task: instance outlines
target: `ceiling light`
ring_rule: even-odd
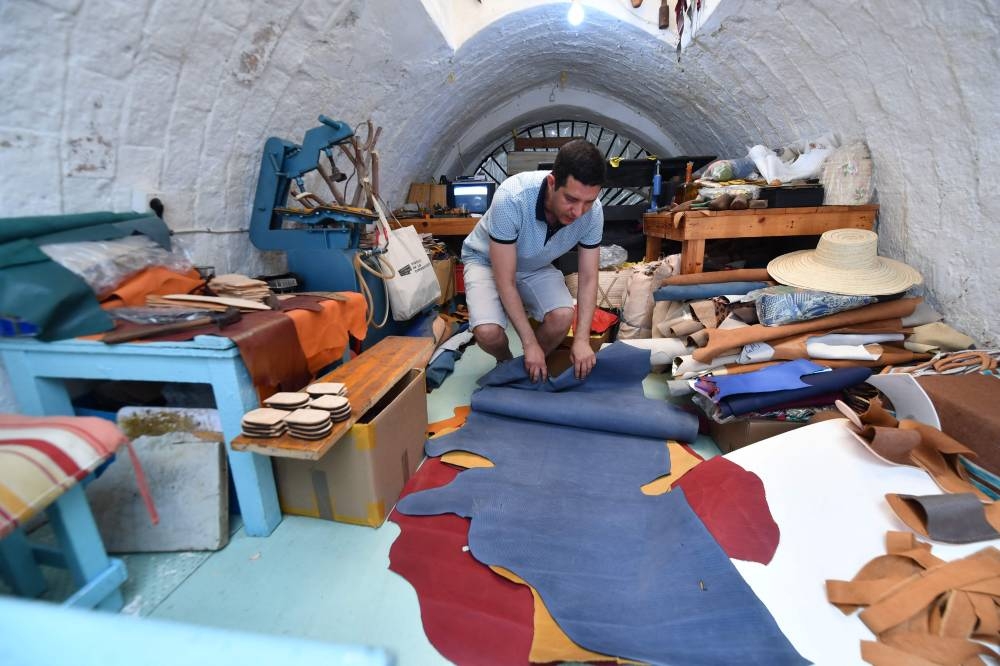
[[[572,0],[567,16],[568,21],[571,25],[576,26],[580,25],[583,21],[585,16],[584,10],[580,1],[581,0]]]

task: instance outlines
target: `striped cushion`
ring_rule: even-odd
[[[61,494],[85,477],[128,441],[122,432],[111,422],[93,417],[34,417],[0,413],[0,539],[25,521],[54,502]]]

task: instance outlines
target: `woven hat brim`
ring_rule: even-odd
[[[878,268],[871,270],[848,270],[834,269],[815,261],[816,250],[802,250],[783,255],[772,260],[767,267],[768,273],[779,283],[795,287],[844,295],[887,295],[900,293],[923,282],[922,275],[906,263],[878,256]]]

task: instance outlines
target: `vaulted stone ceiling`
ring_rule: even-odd
[[[275,267],[281,258],[255,252],[245,234],[262,143],[271,134],[297,141],[322,113],[354,123],[371,116],[382,127],[383,193],[392,205],[399,202],[409,182],[455,169],[519,122],[539,122],[559,116],[595,117],[662,150],[739,157],[754,143],[776,145],[829,132],[868,141],[876,164],[882,253],[911,263],[925,274],[929,294],[952,324],[989,345],[998,342],[991,300],[999,285],[990,259],[1000,237],[993,174],[997,173],[999,117],[998,5],[990,0],[961,2],[724,0],[678,61],[671,42],[589,5],[586,23],[575,29],[566,22],[566,3],[544,4],[503,16],[453,49],[419,0],[306,0],[291,3],[182,0],[27,0],[0,4],[0,163],[4,164],[0,200],[4,215],[129,208],[136,193],[161,192],[168,206],[170,224],[197,261],[246,271]]]

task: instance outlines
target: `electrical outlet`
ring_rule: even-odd
[[[149,203],[152,199],[157,198],[164,203],[164,196],[163,192],[144,190],[133,190],[132,197],[131,207],[134,212],[147,213],[151,211]]]

